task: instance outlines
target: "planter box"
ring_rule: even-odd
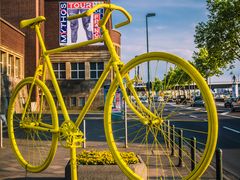
[[[77,167],[78,175],[78,180],[114,180],[128,180],[127,176],[122,172],[118,166],[119,165],[80,165]],[[138,156],[140,163],[135,164],[131,164],[130,167],[133,171],[142,176],[143,179],[147,179],[147,168],[145,164],[139,156]],[[70,161],[69,161],[65,169],[65,179],[70,180],[71,180],[71,172]]]

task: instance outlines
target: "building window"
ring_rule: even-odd
[[[4,52],[0,51],[1,55],[0,53],[1,57],[0,55],[0,73],[3,74],[4,68],[4,62],[3,64],[4,60],[3,60],[4,58],[3,54],[4,56]]]
[[[71,63],[71,78],[74,79],[85,79],[85,63]]]
[[[90,78],[93,79],[99,79],[99,78],[101,75],[104,69],[104,63],[102,62],[90,62]]]
[[[66,79],[66,67],[65,63],[53,63],[53,67],[55,74],[56,78],[59,79]]]
[[[1,52],[2,64],[2,72],[1,70],[2,74],[6,74],[7,72],[7,68],[6,70],[7,66],[6,68],[7,64],[7,53],[5,52]]]
[[[13,66],[14,62],[13,55],[9,55],[7,62],[7,75],[9,76],[13,76],[14,75],[14,71]]]
[[[71,97],[70,102],[70,106],[73,107],[77,106],[77,98],[75,97]]]
[[[17,58],[16,56],[15,63],[15,77],[18,78],[20,77],[20,58]]]
[[[78,103],[79,107],[83,107],[85,104],[85,97],[79,97],[79,105]]]

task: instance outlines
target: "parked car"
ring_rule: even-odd
[[[154,96],[153,98],[154,102],[163,102],[164,101],[163,97],[159,96]]]
[[[204,102],[201,96],[195,96],[193,99],[192,103],[191,101],[191,106],[194,107],[204,107]]]
[[[231,108],[232,106],[232,102],[237,100],[235,99],[237,98],[229,97],[231,98],[227,98],[224,102],[224,107],[227,108]]]
[[[232,102],[231,111],[233,111],[240,110],[240,97],[238,97],[233,101]]]
[[[147,103],[148,101],[146,96],[143,96],[139,98],[142,103]]]
[[[178,95],[176,99],[176,104],[187,104],[187,99],[185,95]]]

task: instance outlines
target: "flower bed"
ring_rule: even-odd
[[[113,180],[118,180],[128,179],[116,164],[115,160],[113,159],[112,154],[108,151],[82,151],[81,153],[77,155],[78,168],[78,179],[83,179],[88,180],[86,179],[110,180],[115,179]],[[120,153],[126,163],[130,165],[128,166],[135,172],[142,175],[143,179],[147,179],[147,170],[146,166],[140,157],[135,155],[133,152],[122,152]],[[67,179],[71,179],[71,173],[70,164],[68,161],[68,163],[65,170],[65,178]]]
[[[78,164],[81,165],[116,165],[116,163],[112,156],[112,154],[108,151],[82,151],[81,153],[77,155]],[[139,160],[136,155],[132,152],[121,152],[120,154],[125,162],[128,164],[135,164],[139,162]]]

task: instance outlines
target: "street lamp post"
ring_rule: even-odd
[[[157,15],[154,13],[148,13],[146,16],[146,39],[147,49],[147,53],[149,52],[149,48],[148,33],[148,17],[153,17]],[[150,98],[150,64],[148,60],[147,65],[147,70],[148,72],[147,76],[148,74],[147,78],[148,78],[147,84],[148,86],[147,87],[149,95]]]

